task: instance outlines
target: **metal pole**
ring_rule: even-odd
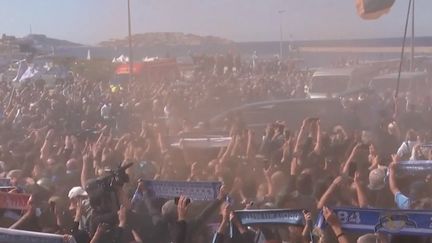
[[[129,50],[129,81],[131,82],[133,79],[133,57],[132,42],[132,38],[131,23],[131,19],[130,4],[130,0],[128,0],[128,32]]]
[[[408,27],[410,14],[410,10],[412,2],[412,0],[409,0],[409,4],[407,13],[403,40],[401,53],[400,58],[399,69],[398,73],[397,84],[395,94],[395,101],[398,97],[400,83],[400,79],[402,70],[403,60],[404,53]]]
[[[284,10],[279,10],[278,12],[280,16],[280,44],[279,57],[282,62],[283,56],[283,29],[282,25],[283,23],[283,19],[282,14],[286,11]]]
[[[412,23],[411,29],[412,33],[411,34],[411,56],[410,71],[413,72],[415,68],[415,43],[414,45],[415,39],[415,0],[412,0],[412,11],[411,9],[412,18],[411,25]]]

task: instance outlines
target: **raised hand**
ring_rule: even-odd
[[[222,221],[226,223],[229,222],[231,213],[232,211],[229,204],[228,203],[224,203],[222,207]]]
[[[186,219],[187,213],[189,206],[188,202],[187,204],[187,199],[184,195],[180,196],[177,207],[178,219],[178,221],[182,221]]]
[[[124,228],[126,226],[127,216],[127,208],[123,205],[121,205],[119,210],[118,213],[119,226],[120,228]]]
[[[326,221],[330,226],[335,227],[340,227],[340,223],[339,219],[336,215],[332,210],[325,206],[323,208],[323,215]]]
[[[227,194],[226,188],[223,184],[220,189],[217,197],[218,200],[225,200],[226,197],[228,193]]]

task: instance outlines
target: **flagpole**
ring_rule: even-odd
[[[129,50],[129,82],[132,82],[133,76],[133,55],[132,44],[132,40],[131,21],[131,17],[130,4],[130,0],[128,0],[127,4],[128,10],[128,32]]]
[[[402,48],[400,58],[399,68],[398,72],[397,83],[395,94],[395,101],[398,97],[399,89],[400,85],[400,81],[402,69],[404,53],[406,40],[407,35],[407,31],[409,22],[410,13],[412,2],[412,0],[409,0],[409,4],[407,13],[405,27],[404,31],[404,35],[402,44]]]
[[[413,72],[415,67],[415,46],[414,41],[415,43],[415,0],[412,0],[412,10],[411,15],[412,13],[412,18],[411,25],[412,23],[411,30],[411,58],[410,67],[410,71]]]

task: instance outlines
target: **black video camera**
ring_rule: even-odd
[[[90,203],[92,207],[97,206],[104,198],[109,197],[110,193],[113,192],[115,187],[122,187],[125,183],[129,182],[129,176],[125,173],[126,169],[127,169],[133,165],[133,163],[129,163],[122,166],[115,170],[112,170],[109,175],[102,177],[96,179],[89,182],[86,187],[86,191],[89,195]]]

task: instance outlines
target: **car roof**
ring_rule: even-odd
[[[420,79],[428,77],[427,72],[401,72],[400,80],[405,80]],[[389,80],[387,79],[397,80],[399,74],[397,73],[388,73],[390,74],[386,74],[374,77],[372,80]]]
[[[274,105],[286,103],[320,103],[324,102],[328,103],[333,102],[339,102],[341,101],[337,98],[318,98],[314,99],[302,98],[293,98],[289,99],[283,99],[264,101],[250,103],[239,106],[225,111],[215,116],[210,119],[210,122],[216,120],[220,119],[221,117],[225,117],[226,115],[235,111],[237,111],[252,107],[272,106]]]
[[[324,76],[351,76],[354,70],[354,68],[321,68],[323,69],[319,69],[314,72],[313,77]]]

